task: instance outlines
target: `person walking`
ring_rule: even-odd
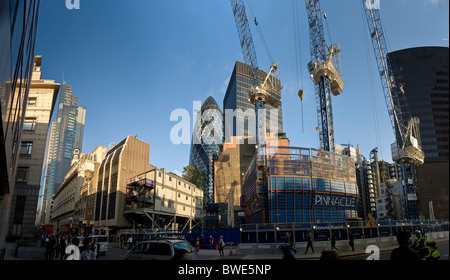
[[[406,230],[402,230],[398,232],[396,237],[399,247],[395,249],[391,252],[391,260],[410,261],[419,261],[419,257],[417,253],[412,250],[409,246],[409,235],[407,231]]]
[[[354,237],[351,231],[351,230],[348,231],[349,237],[349,244],[351,247],[353,252],[354,250]]]
[[[223,239],[223,236],[220,236],[220,239],[218,244],[218,248],[220,256],[224,256],[224,251],[225,243]]]
[[[305,254],[307,254],[309,248],[313,249],[312,250],[312,253],[314,253],[314,249],[312,243],[313,238],[310,232],[308,230],[306,233],[307,245],[306,249]]]
[[[332,232],[331,239],[331,250],[336,249],[334,250],[340,251],[336,248],[335,244],[336,246],[336,239],[335,234],[336,233]]]
[[[128,250],[130,250],[132,246],[133,242],[133,239],[131,235],[127,241],[128,246]]]
[[[283,254],[282,260],[288,260],[286,261],[296,260],[296,259],[292,253],[290,248],[290,244],[284,243],[286,244],[281,244],[279,248],[280,248]]]
[[[46,243],[46,249],[45,256],[45,260],[53,260],[54,254],[54,247],[55,243],[56,243],[53,235],[48,236],[45,241]]]
[[[57,237],[56,238],[55,256],[56,259],[59,259],[60,255],[62,242],[63,238],[62,237],[62,233],[59,233]]]
[[[100,251],[100,243],[98,243],[98,239],[99,238],[95,237],[93,242],[92,245],[92,250],[94,253],[94,255],[97,261],[99,259]]]
[[[81,260],[96,260],[94,253],[91,249],[91,243],[88,243],[86,246],[85,250],[82,252],[81,256]]]
[[[291,239],[291,234],[290,232],[286,232],[286,243],[289,244],[289,249],[295,252],[295,255],[297,252],[298,251],[294,249],[294,242],[292,237]]]

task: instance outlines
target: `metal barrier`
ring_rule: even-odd
[[[262,253],[262,251],[273,251],[277,248],[279,244],[286,243],[286,233],[289,232],[291,240],[295,243],[297,249],[306,248],[308,233],[312,238],[315,250],[331,250],[330,241],[333,233],[336,241],[336,247],[345,251],[351,249],[349,244],[350,236],[353,236],[355,250],[364,250],[367,246],[374,245],[383,248],[397,245],[396,234],[401,230],[406,229],[413,235],[416,230],[420,231],[428,238],[436,239],[449,237],[449,221],[376,221],[371,227],[367,227],[365,221],[352,222],[320,224],[288,225],[274,225],[260,224],[242,225],[240,229],[240,243],[238,248],[240,252],[253,253]]]

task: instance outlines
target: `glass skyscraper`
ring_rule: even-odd
[[[416,47],[388,53],[388,57],[397,79],[403,85],[406,101],[402,109],[409,108],[412,116],[420,118],[420,133],[422,146],[425,156],[424,164],[416,167],[417,188],[419,215],[430,218],[430,209],[436,219],[448,219],[449,185],[449,60],[449,47]],[[429,208],[431,201],[434,209]]]
[[[63,81],[60,92],[57,114],[56,119],[52,127],[51,137],[47,144],[48,145],[49,156],[47,159],[45,170],[46,170],[43,193],[43,201],[48,202],[52,195],[56,193],[66,174],[70,170],[74,148],[77,147],[81,150],[83,139],[83,135],[85,120],[86,108],[78,106],[78,97],[72,95],[72,87]],[[46,207],[46,203],[42,203],[42,207]]]
[[[229,82],[225,97],[224,96],[223,105],[224,113],[227,114],[227,110],[235,110],[240,109],[248,112],[248,116],[251,118],[255,118],[255,105],[250,102],[249,92],[253,84],[251,80],[250,71],[252,71],[250,66],[242,62],[236,61],[234,69]],[[231,123],[225,123],[225,142],[230,142],[231,136],[248,136],[249,130],[249,121],[238,115],[233,121],[233,128],[231,128]],[[278,126],[278,133],[283,133],[282,103],[278,108],[274,108],[266,103],[265,107],[266,111],[266,131],[269,132],[271,127]],[[244,135],[236,135],[240,132],[237,130],[237,122],[243,122],[244,126]],[[278,109],[278,114],[275,120],[270,120],[270,109]],[[259,75],[263,81],[268,73],[260,70]],[[276,88],[281,88],[279,80],[275,78]],[[281,92],[278,93],[281,97]],[[256,132],[256,126],[254,131]]]
[[[205,205],[207,205],[214,202],[214,162],[220,152],[223,137],[222,112],[214,98],[210,96],[204,102],[199,113],[194,127],[191,145],[190,160],[190,165],[196,166],[201,172],[205,172],[207,176],[206,182],[204,186],[204,199]]]

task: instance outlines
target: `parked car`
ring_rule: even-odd
[[[129,250],[124,257],[125,260],[172,260],[175,254],[178,249],[183,249],[187,251],[189,255],[190,259],[195,259],[196,254],[194,249],[189,243],[182,239],[168,238],[162,238],[153,240],[143,241],[139,243]]]

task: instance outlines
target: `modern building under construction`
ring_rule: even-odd
[[[255,154],[244,177],[243,194],[241,202],[245,215],[247,224],[263,224],[282,225],[343,222],[348,218],[357,218],[357,211],[358,189],[356,184],[355,161],[347,155],[343,155],[322,150],[294,147],[268,147],[264,151],[264,157],[259,157]]]

